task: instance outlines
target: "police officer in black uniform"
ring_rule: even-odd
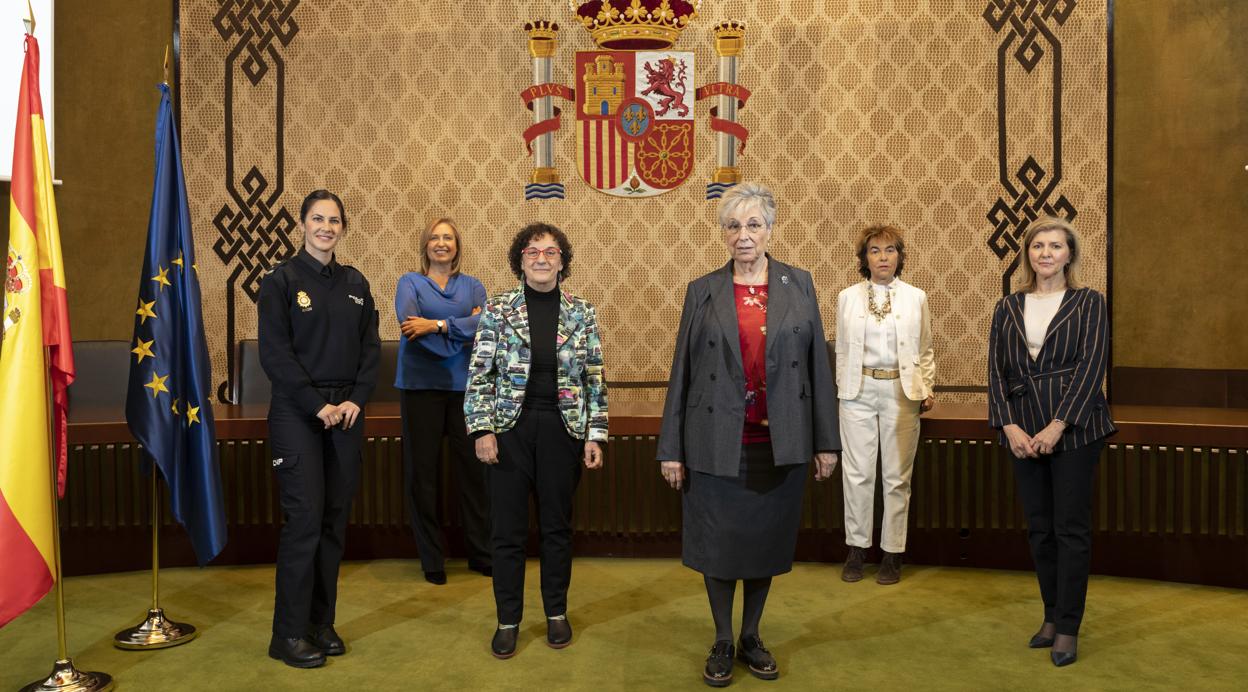
[[[268,421],[272,461],[279,488],[283,519],[276,566],[276,594],[270,656],[302,669],[324,665],[326,655],[345,654],[345,644],[333,629],[338,574],[350,505],[359,481],[364,421],[362,410],[374,389],[380,350],[377,315],[368,282],[358,270],[337,263],[333,251],[346,232],[347,220],[340,197],[326,190],[317,190],[306,197],[300,211],[300,227],[304,235],[304,247],[262,279],[258,304],[258,331],[260,362],[273,385]]]

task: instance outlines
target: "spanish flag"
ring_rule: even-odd
[[[39,88],[39,53],[37,40],[29,33],[25,38],[25,58],[19,96],[11,184],[9,245],[7,255],[3,317],[3,340],[0,349],[0,593],[0,627],[34,605],[52,588],[54,576],[53,512],[57,510],[51,496],[51,458],[56,454],[58,494],[65,490],[67,386],[75,379],[64,275],[44,120]]]

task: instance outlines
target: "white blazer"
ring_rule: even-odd
[[[901,384],[907,399],[921,401],[932,395],[935,381],[935,365],[931,334],[931,321],[926,292],[897,278],[889,317],[896,323],[898,357]],[[866,288],[867,280],[841,290],[838,299],[836,346],[836,376],[839,399],[854,400],[860,393],[864,376],[862,371],[865,349],[866,320],[870,318],[868,314]]]

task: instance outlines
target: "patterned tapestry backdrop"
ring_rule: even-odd
[[[555,163],[567,188],[567,200],[523,200],[533,165],[520,135],[534,120],[518,96],[533,80],[523,23],[544,18],[560,25],[553,80],[573,87],[573,53],[597,48],[562,0],[457,3],[428,0],[181,0],[181,111],[185,161],[215,377],[226,393],[233,342],[256,335],[255,296],[262,273],[301,244],[295,222],[303,195],[321,186],[342,194],[351,225],[339,255],[368,275],[382,315],[382,338],[399,338],[391,306],[397,278],[418,266],[417,235],[430,218],[455,217],[465,236],[464,267],[495,293],[515,285],[504,257],[512,233],[534,219],[567,229],[577,252],[568,286],[598,305],[611,381],[665,381],[686,281],[722,264],[727,257],[704,186],[717,165],[706,102],[698,103],[695,170],[687,184],[659,198],[623,199],[594,191],[576,177],[572,105],[563,103],[563,127],[554,136]],[[738,163],[744,178],[772,186],[781,205],[771,253],[814,273],[830,338],[837,291],[857,279],[851,241],[866,223],[891,222],[909,231],[906,279],[928,291],[933,311],[939,385],[972,389],[984,386],[986,335],[991,308],[1017,267],[1017,238],[1030,219],[1046,211],[1073,216],[1086,241],[1083,275],[1091,287],[1106,289],[1107,132],[1106,0],[863,0],[706,2],[673,49],[697,52],[695,85],[718,81],[712,27],[731,18],[747,24],[737,81],[754,93],[737,117],[751,135]],[[965,391],[942,395],[946,401],[982,400],[982,394]],[[617,390],[613,396],[647,396],[637,391]]]

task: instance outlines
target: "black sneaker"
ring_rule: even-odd
[[[738,659],[747,665],[750,671],[755,677],[765,680],[773,680],[779,677],[778,666],[774,658],[764,646],[760,638],[756,635],[741,636],[739,642]]]
[[[707,658],[704,670],[704,682],[708,685],[714,687],[727,687],[732,681],[732,674],[734,651],[734,646],[730,640],[719,640],[714,643]]]

